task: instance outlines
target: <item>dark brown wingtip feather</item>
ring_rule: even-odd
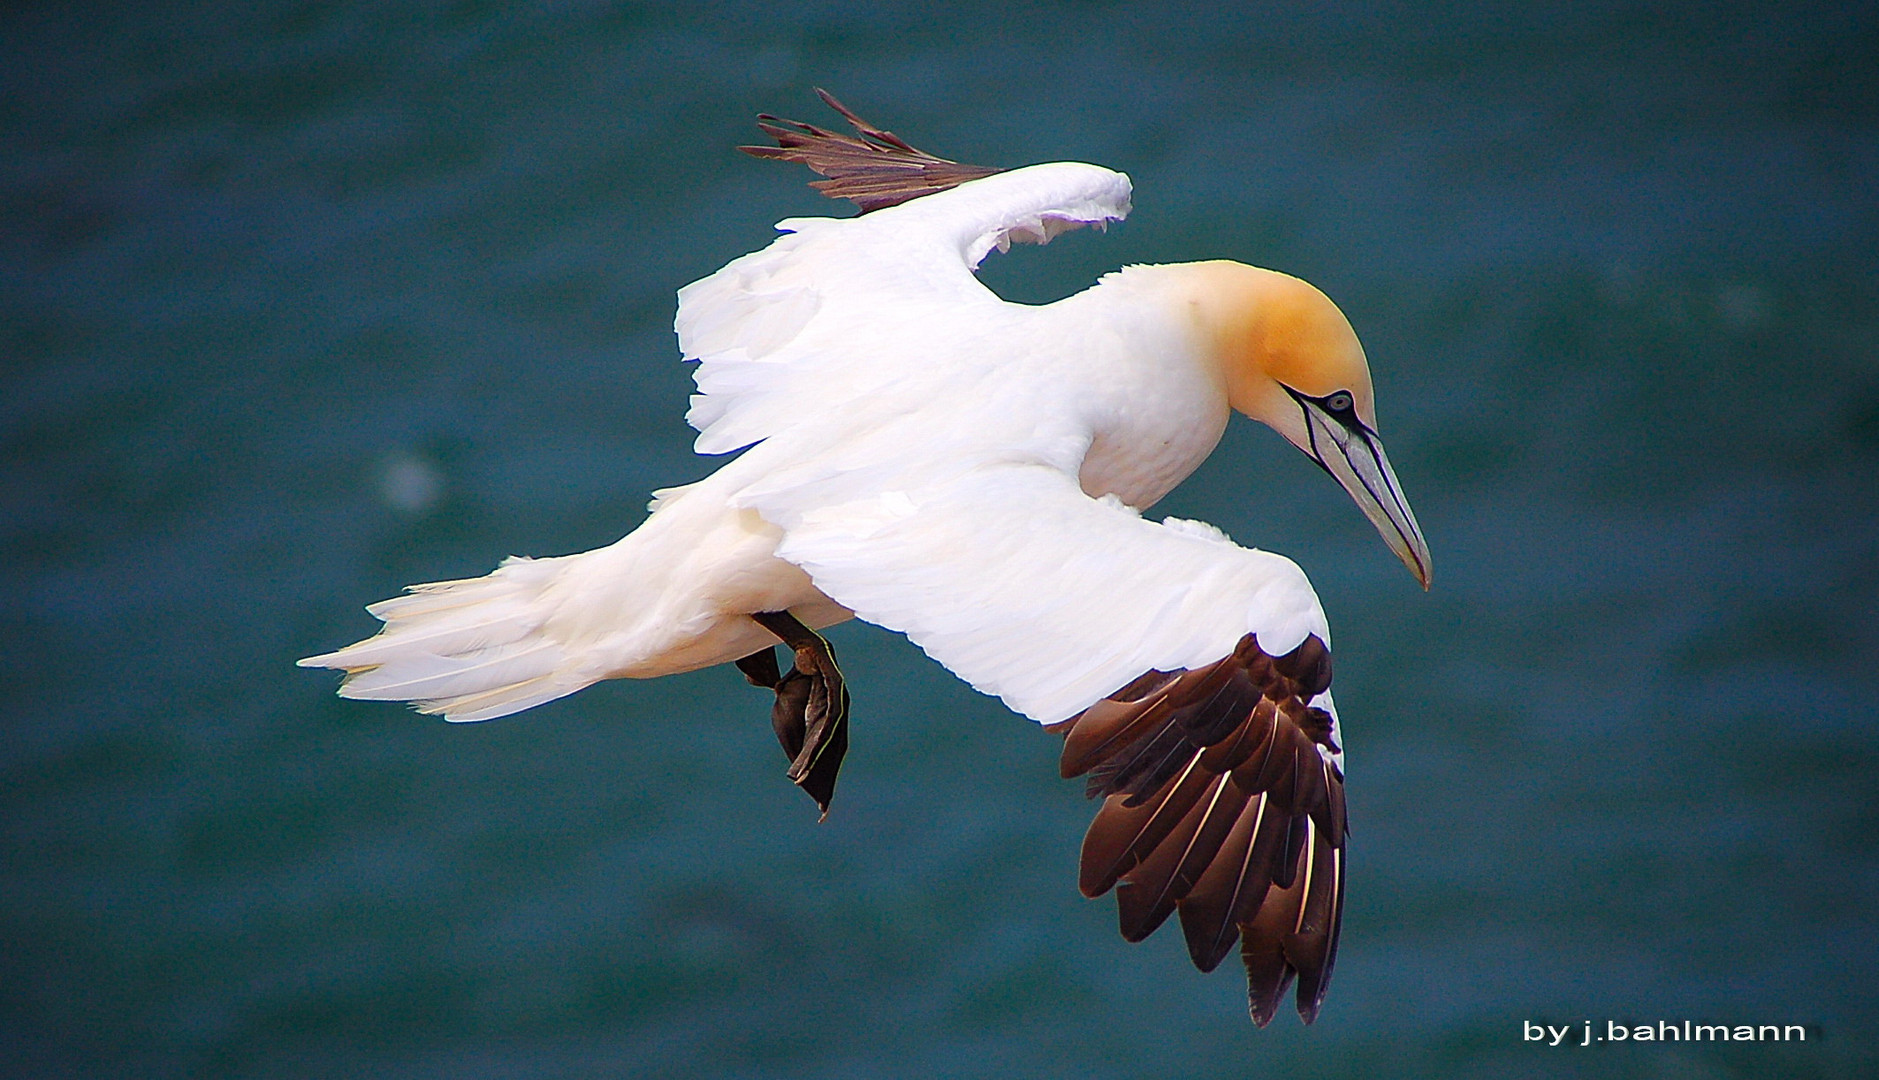
[[[1329,652],[1320,638],[1314,634],[1306,637],[1292,652],[1273,658],[1273,667],[1297,684],[1299,696],[1307,701],[1327,689],[1332,679],[1331,660]]]
[[[1326,995],[1335,959],[1342,912],[1344,851],[1331,846],[1323,836],[1315,836],[1311,851],[1306,856],[1310,861],[1310,874],[1301,876],[1304,887],[1293,932],[1281,936],[1280,943],[1288,964],[1298,972],[1297,1008],[1304,1022],[1310,1024],[1316,1018]]]
[[[1226,775],[1214,776],[1195,808],[1167,838],[1122,879],[1131,889],[1117,893],[1123,936],[1130,941],[1141,940],[1159,926],[1202,880],[1230,838],[1248,798]]]
[[[1242,960],[1247,972],[1249,1013],[1256,1026],[1263,1028],[1276,1016],[1280,1002],[1295,977],[1295,972],[1286,961],[1279,940],[1277,923],[1285,917],[1280,910],[1287,905],[1269,903],[1252,923],[1242,925]]]
[[[1341,932],[1346,822],[1343,776],[1325,753],[1336,751],[1329,713],[1309,703],[1330,684],[1330,653],[1314,634],[1281,658],[1263,653],[1249,633],[1229,657],[1191,671],[1149,672],[1075,718],[1051,728],[1065,735],[1064,775],[1089,774],[1091,794],[1107,796],[1084,841],[1078,887],[1088,897],[1116,889],[1120,932],[1129,941],[1141,941],[1177,911],[1190,956],[1203,972],[1217,967],[1238,940],[1248,977],[1250,1015],[1263,1028],[1296,980],[1300,1016],[1312,1023],[1324,1002]]]
[[[1311,849],[1293,852],[1291,864],[1284,866],[1287,883],[1275,882],[1255,916],[1241,925],[1242,955],[1248,978],[1249,1010],[1256,1024],[1262,1027],[1272,1019],[1285,992],[1300,973],[1294,954],[1299,947],[1296,941],[1305,905],[1310,901],[1312,874],[1306,872],[1305,865],[1313,856]]]
[[[1240,936],[1241,924],[1252,921],[1266,899],[1275,875],[1275,864],[1283,855],[1284,840],[1290,830],[1289,816],[1265,794],[1251,798],[1243,808],[1233,834],[1222,847],[1220,856],[1182,902],[1179,911],[1191,958],[1201,971],[1211,971],[1221,962]]]
[[[1074,718],[1067,732],[1060,760],[1060,775],[1067,780],[1085,774],[1146,734],[1162,714],[1154,711],[1158,702],[1150,698],[1125,702],[1105,698]]]
[[[889,131],[868,123],[824,90],[817,88],[816,93],[827,105],[843,116],[856,131],[854,136],[842,135],[810,124],[759,114],[758,127],[778,143],[774,146],[739,146],[740,151],[762,158],[802,163],[826,179],[811,182],[811,186],[829,197],[853,201],[864,214],[944,190],[1001,171],[994,168],[962,164],[919,150]]]
[[[916,149],[889,131],[868,123],[823,88],[817,87],[813,89],[820,100],[839,114],[864,138],[886,144],[890,147],[907,153],[931,157]]]
[[[1141,859],[1116,885],[1119,930],[1126,941],[1142,941],[1173,913],[1180,897],[1172,886],[1184,855],[1196,842],[1208,815],[1190,812],[1177,821],[1166,837]],[[1213,778],[1197,802],[1209,802],[1221,778]]]
[[[1185,818],[1207,790],[1213,776],[1192,767],[1168,782],[1168,787],[1153,800],[1130,806],[1131,799],[1117,794],[1108,797],[1087,831],[1080,859],[1079,889],[1090,898],[1102,895],[1152,853]]]
[[[1252,866],[1256,826],[1266,799],[1263,795],[1249,800],[1243,807],[1219,853],[1190,891],[1177,905],[1184,937],[1193,963],[1201,972],[1212,972],[1238,938],[1238,928],[1231,916],[1233,909],[1240,904],[1240,892],[1255,884],[1262,897],[1267,884]]]

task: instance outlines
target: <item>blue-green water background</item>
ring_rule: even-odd
[[[0,681],[0,1072],[25,1077],[1879,1076],[1879,522],[1879,22],[1873,6],[985,4],[934,16],[915,4],[464,4],[10,5],[0,17]],[[856,742],[828,824],[785,781],[760,694],[728,670],[598,687],[516,718],[462,727],[332,697],[334,679],[290,664],[372,630],[360,607],[411,582],[481,574],[507,553],[560,554],[609,542],[641,520],[647,490],[703,475],[681,418],[689,383],[670,334],[675,288],[766,242],[777,218],[831,212],[794,170],[733,154],[760,110],[824,121],[812,84],[932,150],[988,165],[1086,159],[1130,172],[1139,208],[1124,226],[993,259],[986,278],[1012,299],[1049,300],[1124,262],[1234,257],[1307,276],[1339,301],[1369,346],[1388,443],[1435,551],[1435,590],[1422,595],[1335,486],[1263,428],[1237,424],[1208,466],[1161,507],[1295,556],[1315,579],[1336,630],[1355,838],[1345,947],[1322,1021],[1252,1029],[1234,965],[1200,976],[1171,931],[1132,947],[1074,886],[1076,847],[1092,807],[1054,773],[1057,741],[960,684],[898,637],[855,624],[833,634],[855,682]],[[1807,1046],[1530,1046],[1522,1021],[1807,1023]]]

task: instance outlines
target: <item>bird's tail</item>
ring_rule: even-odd
[[[596,679],[575,669],[562,645],[541,631],[554,609],[549,589],[579,556],[548,559],[511,558],[486,577],[411,586],[404,595],[371,605],[366,609],[386,624],[377,635],[337,651],[299,660],[299,666],[339,669],[348,673],[338,693],[353,699],[411,701],[418,711],[456,721],[485,720],[514,713],[582,689]]]

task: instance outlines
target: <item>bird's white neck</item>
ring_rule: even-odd
[[[1132,267],[1105,277],[1098,285],[1062,303],[1063,333],[1075,341],[1083,385],[1092,388],[1083,411],[1093,439],[1078,474],[1083,489],[1093,496],[1112,494],[1139,510],[1155,503],[1194,471],[1218,443],[1229,414],[1225,386],[1216,365],[1210,363],[1192,320],[1183,308],[1165,267]]]

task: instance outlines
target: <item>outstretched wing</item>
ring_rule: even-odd
[[[1117,886],[1123,936],[1139,941],[1178,909],[1195,964],[1210,971],[1238,939],[1248,970],[1253,1017],[1263,1026],[1296,976],[1300,1014],[1313,1019],[1328,983],[1341,919],[1346,828],[1342,776],[1323,612],[1301,571],[1281,556],[1242,548],[1199,522],[1149,522],[1113,499],[1092,500],[1067,473],[1045,464],[996,461],[939,467],[882,492],[867,474],[840,467],[751,487],[742,498],[785,531],[778,555],[805,568],[820,589],[867,620],[902,632],[968,682],[1066,735],[1063,773],[1090,776],[1089,793],[1106,799],[1085,841],[1081,887],[1091,897]]]
[[[858,136],[845,136],[805,123],[760,114],[759,127],[776,141],[776,146],[743,146],[738,148],[751,156],[801,163],[828,179],[811,182],[811,186],[829,197],[854,201],[864,214],[953,187],[1001,171],[995,168],[962,164],[918,150],[891,132],[866,122],[824,90],[816,88],[816,95],[851,124]]]
[[[866,620],[901,632],[960,677],[1036,721],[1048,723],[1071,717],[1148,670],[1197,669],[1230,655],[1249,632],[1273,655],[1289,652],[1312,634],[1328,639],[1321,608],[1301,570],[1283,556],[1239,547],[1212,526],[1185,521],[1151,522],[1113,498],[1090,499],[1072,477],[1051,464],[971,457],[942,440],[937,423],[925,434],[910,425],[876,434],[881,454],[896,444],[908,446],[890,477],[837,460],[817,469],[777,470],[735,498],[784,530],[777,555],[804,568],[822,591]]]
[[[675,326],[685,358],[699,363],[689,421],[700,430],[699,453],[733,452],[804,420],[815,422],[907,375],[934,368],[931,342],[956,335],[960,325],[995,328],[1012,307],[978,283],[972,272],[988,252],[1018,242],[1044,242],[1069,229],[1121,219],[1130,210],[1128,177],[1093,165],[1054,162],[995,174],[853,219],[788,219],[777,226],[788,234],[681,290]]]

